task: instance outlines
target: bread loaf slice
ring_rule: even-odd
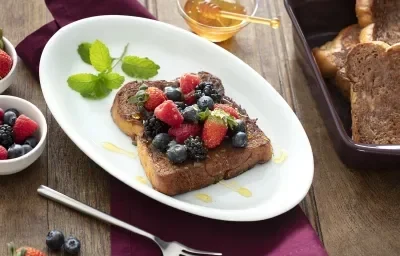
[[[325,78],[334,78],[339,89],[346,99],[350,99],[349,89],[350,91],[348,80],[346,77],[345,71],[343,67],[345,63],[348,52],[357,44],[359,43],[360,30],[362,30],[358,24],[353,24],[341,30],[335,38],[331,41],[326,42],[325,44],[320,47],[315,47],[313,50],[313,54],[321,72],[322,76]]]
[[[375,41],[374,42],[362,43],[356,46],[349,52],[345,66],[347,76],[351,84],[351,88],[350,92],[351,98],[352,136],[354,141],[358,143],[375,144],[400,144],[400,74],[399,70],[400,64],[400,43],[391,46],[385,42]]]

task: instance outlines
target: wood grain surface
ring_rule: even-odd
[[[258,15],[265,17],[280,16],[283,26],[276,31],[261,25],[249,25],[235,37],[218,45],[232,52],[260,73],[284,97],[300,119],[311,141],[315,160],[315,173],[313,186],[301,205],[327,249],[330,255],[391,256],[400,254],[400,170],[384,171],[358,171],[350,170],[341,163],[334,151],[323,122],[319,114],[301,70],[295,59],[292,37],[292,25],[281,0],[261,0]],[[6,242],[13,241],[19,245],[27,245],[45,249],[45,236],[48,230],[56,228],[77,236],[82,240],[82,255],[110,255],[109,227],[93,219],[84,216],[38,196],[36,190],[40,184],[46,184],[55,189],[103,211],[109,212],[109,175],[81,152],[63,132],[47,108],[41,92],[40,86],[21,61],[17,69],[18,74],[14,85],[4,93],[27,99],[39,107],[47,117],[49,132],[46,151],[35,164],[18,174],[0,177],[0,255],[6,255]],[[52,19],[43,1],[35,0],[28,5],[24,0],[2,0],[0,6],[0,27],[4,28],[7,38],[15,45],[30,33]],[[178,13],[174,0],[141,0],[143,4],[162,21],[187,29],[186,25]]]

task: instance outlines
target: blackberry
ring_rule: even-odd
[[[10,125],[6,124],[4,124],[0,126],[0,145],[1,145],[7,149],[8,148],[13,144],[13,129]]]
[[[147,138],[153,139],[157,134],[162,133],[167,133],[169,128],[167,124],[158,119],[157,119],[154,114],[150,115],[148,119],[144,120],[144,134],[145,134]]]
[[[183,111],[187,106],[184,102],[174,102],[180,112],[182,113]]]
[[[217,90],[216,90],[211,82],[201,82],[195,89],[195,94],[194,94],[197,100],[204,96],[208,96],[212,98],[215,103],[220,103],[222,97]]]
[[[191,136],[187,139],[186,139],[184,143],[187,149],[188,157],[194,160],[202,160],[206,159],[207,155],[207,149],[204,145],[203,142],[199,136],[194,137],[192,136]]]

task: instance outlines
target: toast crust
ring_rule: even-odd
[[[189,161],[179,164],[172,164],[168,159],[165,154],[153,149],[152,145],[143,136],[143,126],[141,118],[134,118],[133,114],[138,112],[137,107],[127,101],[131,96],[135,95],[139,87],[144,83],[149,86],[155,86],[161,89],[167,86],[179,86],[178,78],[172,81],[133,82],[124,85],[117,94],[114,100],[111,110],[111,114],[114,121],[121,131],[136,141],[139,158],[148,178],[154,189],[160,192],[171,196],[202,188],[217,182],[221,180],[235,177],[248,170],[258,164],[268,162],[272,157],[272,146],[270,140],[261,130],[257,125],[255,120],[249,118],[245,110],[224,94],[224,89],[220,80],[216,77],[206,72],[198,72],[202,81],[211,81],[215,88],[219,89],[222,95],[222,99],[221,103],[232,105],[240,112],[242,119],[246,122],[248,137],[248,144],[246,148],[233,148],[230,141],[226,141],[216,148],[208,151],[207,159],[199,162]]]
[[[351,97],[352,132],[353,140],[358,143],[375,144],[400,144],[400,102],[398,98],[400,94],[400,85],[399,87],[400,75],[398,68],[400,65],[400,43],[391,46],[384,42],[374,41],[372,42],[360,44],[353,48],[349,54],[346,66],[347,75],[351,82],[351,89],[350,93]]]

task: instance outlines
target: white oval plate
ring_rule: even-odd
[[[81,20],[60,29],[48,42],[43,52],[40,63],[40,80],[44,96],[49,108],[62,129],[81,150],[106,171],[131,187],[152,198],[172,207],[205,217],[230,221],[255,221],[274,217],[287,211],[295,206],[305,197],[312,183],[314,168],[312,150],[305,131],[294,113],[277,91],[260,75],[237,57],[220,47],[187,31],[165,23],[141,18],[122,16],[100,16]],[[278,164],[273,161],[258,166],[227,182],[232,185],[245,187],[252,192],[252,197],[245,197],[219,183],[199,190],[172,197],[156,192],[150,185],[141,183],[137,178],[145,174],[138,158],[132,158],[106,150],[102,146],[102,142],[110,142],[125,150],[137,152],[129,138],[122,133],[114,123],[109,113],[117,89],[103,100],[87,100],[69,88],[66,81],[71,74],[86,72],[95,72],[94,68],[82,61],[77,52],[77,46],[82,42],[92,42],[97,39],[103,41],[109,48],[112,56],[119,56],[125,45],[129,43],[128,54],[150,58],[160,65],[159,74],[152,80],[175,78],[186,72],[206,71],[220,77],[226,89],[226,94],[243,106],[252,118],[258,118],[258,125],[271,140],[275,151],[275,157],[281,153],[280,149],[287,151],[287,159],[282,163]],[[212,197],[212,203],[202,202],[195,196],[202,192]],[[115,71],[123,74],[119,66]],[[126,76],[126,82],[133,80]]]

